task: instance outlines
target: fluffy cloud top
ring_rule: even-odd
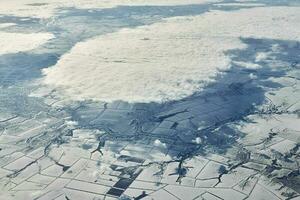
[[[130,102],[160,102],[166,100],[177,100],[188,96],[200,90],[209,82],[213,81],[214,76],[222,69],[230,68],[230,58],[225,55],[226,50],[246,47],[240,42],[240,37],[270,38],[274,39],[295,40],[300,40],[300,8],[292,7],[271,7],[269,8],[262,8],[242,9],[234,12],[218,11],[212,11],[201,16],[172,18],[163,22],[134,29],[124,29],[118,32],[96,37],[87,41],[79,43],[67,54],[63,56],[55,66],[44,70],[45,78],[43,82],[55,88],[63,88],[66,96],[74,100],[92,99],[106,101],[122,100]],[[284,26],[286,31],[281,31]]]
[[[178,0],[125,0],[72,0],[49,0],[45,1],[37,0],[0,0],[0,14],[6,15],[10,15],[24,17],[29,17],[48,18],[54,16],[57,10],[61,8],[72,7],[82,9],[96,9],[109,8],[119,6],[134,6],[155,5],[159,6],[168,5],[178,5],[197,4],[201,4],[213,2],[218,2],[221,0],[184,0],[186,1]]]
[[[0,54],[4,54],[15,53],[24,51],[28,51],[34,49],[43,44],[54,37],[55,36],[49,33],[18,33],[0,32]]]

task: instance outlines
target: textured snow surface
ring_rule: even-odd
[[[64,55],[55,66],[44,70],[45,77],[44,83],[64,89],[65,95],[74,100],[90,99],[107,101],[120,100],[132,102],[159,102],[167,100],[177,100],[188,96],[200,90],[218,74],[220,69],[230,68],[230,58],[226,56],[226,51],[238,48],[245,48],[239,37],[248,37],[293,40],[300,40],[300,9],[291,7],[271,7],[269,8],[260,8],[244,9],[232,12],[220,11],[213,11],[199,16],[170,18],[163,22],[134,29],[124,29],[118,32],[97,37],[77,44],[69,53]],[[284,26],[286,31],[281,31]],[[276,26],[273,25],[276,18]],[[230,18],[230,23],[226,22]],[[245,62],[245,67],[249,66]]]

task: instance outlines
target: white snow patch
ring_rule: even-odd
[[[0,44],[0,54],[6,54],[27,51],[34,49],[45,43],[54,37],[52,34],[48,33],[31,33],[27,34],[23,33],[16,33],[0,32],[0,39],[1,37]]]

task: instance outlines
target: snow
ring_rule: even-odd
[[[9,39],[5,45],[0,46],[1,51],[10,52],[30,51],[11,55],[1,55],[0,68],[4,66],[1,76],[5,78],[18,73],[14,68],[35,72],[46,65],[31,53],[43,57],[57,55],[58,63],[43,71],[45,77],[37,81],[35,76],[29,82],[1,87],[0,104],[0,150],[1,158],[0,177],[1,199],[116,199],[109,191],[112,187],[119,188],[124,180],[131,180],[121,188],[126,195],[138,197],[145,191],[149,199],[284,199],[293,194],[297,181],[297,145],[300,140],[299,110],[300,106],[297,56],[299,52],[299,8],[291,7],[245,8],[245,4],[229,3],[212,7],[220,10],[212,10],[201,15],[160,19],[153,24],[102,35],[88,34],[83,41],[74,34],[66,34],[67,30],[59,30],[42,21],[26,18],[2,17],[1,33],[14,35],[1,40]],[[72,3],[79,8],[87,8],[93,5],[113,4],[120,1],[80,1],[50,0],[43,4],[33,0],[25,0],[18,3],[36,3],[28,6],[29,11],[16,7],[15,15],[23,15],[32,10],[38,16],[41,8],[45,8],[45,16]],[[40,33],[23,34],[35,30],[35,24],[42,31],[54,31],[57,38],[49,42],[53,36],[37,42]],[[157,102],[180,99],[202,90],[199,95],[169,104],[131,104],[127,102]],[[195,1],[162,0],[147,1],[156,4],[182,4]],[[81,24],[76,14],[62,24],[68,24],[69,29]],[[62,40],[75,42],[73,50],[57,44]],[[111,103],[89,101],[71,102],[86,99],[115,101]],[[28,98],[27,94],[39,86],[43,87],[34,95]],[[223,77],[208,88],[204,87],[223,73]],[[22,62],[24,54],[29,56],[24,65],[19,65],[19,55]],[[91,22],[86,31],[99,28]],[[138,17],[153,19],[145,15],[137,12]],[[145,1],[125,1],[130,5]],[[32,35],[27,38],[21,38],[25,35]],[[83,17],[90,14],[82,12]],[[225,72],[232,65],[233,69]],[[131,24],[117,24],[126,26]],[[19,31],[14,33],[5,31]]]
[[[164,188],[164,189],[171,193],[180,199],[191,200],[192,200],[199,196],[203,193],[205,192],[205,190],[201,188],[197,188],[187,187],[173,185],[169,185]]]

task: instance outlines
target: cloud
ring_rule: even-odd
[[[156,139],[154,142],[154,146],[162,148],[166,148],[166,144],[161,142],[160,140]]]
[[[184,0],[186,1],[178,0],[125,0],[111,0],[107,1],[95,0],[78,0],[74,1],[68,0],[48,0],[44,2],[39,0],[0,0],[0,13],[4,15],[10,15],[22,17],[50,18],[56,15],[57,11],[62,8],[72,7],[79,9],[97,9],[110,8],[118,6],[141,6],[154,5],[158,6],[171,5],[177,5],[198,4],[202,4],[214,2],[218,2],[221,0]]]
[[[27,51],[34,49],[45,43],[49,40],[55,37],[53,35],[49,33],[16,33],[4,32],[0,32],[0,39],[1,37],[0,44],[0,54],[6,54]]]
[[[213,11],[199,16],[170,18],[162,22],[133,29],[124,29],[118,32],[96,37],[86,41],[78,43],[70,52],[61,57],[56,65],[44,70],[45,77],[43,82],[51,87],[63,89],[65,97],[74,100],[83,100],[90,99],[110,102],[116,100],[121,100],[131,102],[159,102],[182,99],[199,91],[209,83],[213,81],[215,76],[222,70],[230,68],[231,60],[226,54],[227,50],[246,48],[245,44],[241,42],[240,37],[264,38],[292,40],[300,40],[300,22],[299,18],[300,8],[292,7],[273,7],[271,8],[254,8],[235,11]],[[244,63],[244,68],[259,68],[259,64],[251,63]],[[283,26],[289,31],[281,31]],[[274,18],[276,18],[276,26],[274,26]]]

